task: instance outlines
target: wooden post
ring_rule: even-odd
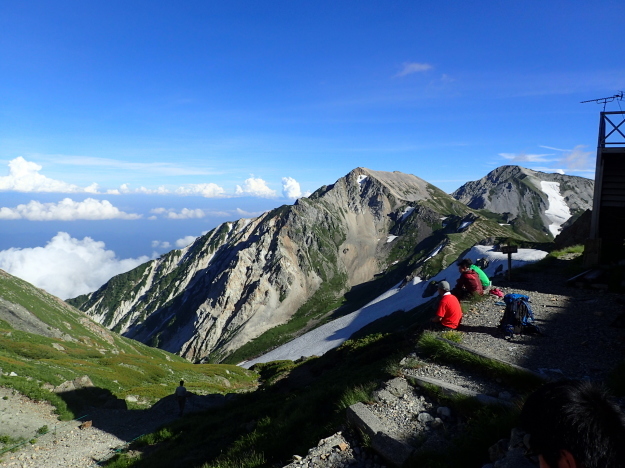
[[[508,261],[507,280],[511,281],[512,258],[512,253],[517,253],[517,246],[501,246],[501,252],[503,253],[507,253],[508,257]]]

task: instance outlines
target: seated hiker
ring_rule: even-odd
[[[176,388],[175,393],[176,398],[178,402],[179,408],[179,415],[182,416],[184,409],[188,393],[185,387],[184,386],[184,382],[185,381],[181,380],[179,386]]]
[[[481,283],[484,290],[490,286],[491,285],[491,281],[490,280],[484,271],[478,266],[474,264],[470,258],[466,258],[462,261],[466,261],[470,266],[470,269],[476,272],[477,273]]]
[[[459,261],[458,268],[460,273],[460,277],[451,293],[457,297],[460,300],[468,299],[474,295],[483,294],[483,289],[482,284],[477,273],[470,268],[471,264],[467,259]]]
[[[568,381],[547,383],[528,397],[521,411],[521,426],[529,435],[530,450],[539,457],[539,467],[544,468],[605,468],[625,466],[625,418],[621,410],[610,398],[605,390],[587,381]]]
[[[462,319],[462,312],[460,304],[457,298],[450,293],[450,287],[448,281],[440,281],[438,285],[439,302],[435,316],[431,320],[433,323],[432,329],[439,330],[444,330],[457,329]]]

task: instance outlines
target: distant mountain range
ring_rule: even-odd
[[[593,181],[577,177],[542,173],[514,166],[504,166],[493,171],[481,180],[467,183],[451,196],[414,175],[357,168],[331,185],[322,187],[310,196],[268,212],[258,217],[221,224],[186,248],[172,251],[131,271],[113,278],[97,291],[67,301],[104,325],[126,336],[180,355],[192,361],[238,361],[259,354],[335,317],[349,313],[398,282],[418,276],[428,278],[455,261],[463,252],[477,243],[512,238],[522,241],[551,241],[561,225],[592,206]]]

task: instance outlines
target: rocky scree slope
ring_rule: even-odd
[[[357,168],[330,186],[323,186],[309,197],[300,199],[292,206],[283,206],[255,218],[222,224],[184,249],[170,252],[127,273],[115,277],[97,291],[68,301],[104,325],[134,339],[178,354],[192,361],[220,360],[246,343],[278,325],[288,322],[299,311],[306,310],[310,321],[337,307],[336,300],[353,287],[373,279],[376,274],[394,272],[395,277],[435,274],[446,261],[453,262],[461,250],[488,236],[509,236],[512,232],[494,222],[479,218],[473,211],[432,185],[414,175],[375,171]],[[461,242],[452,242],[453,234],[469,229],[470,234]],[[449,260],[445,254],[438,255],[437,261],[425,261],[435,252],[454,252]]]
[[[563,226],[570,224],[585,211],[592,208],[594,189],[594,180],[562,174],[539,172],[517,166],[500,166],[481,179],[464,184],[452,194],[454,198],[477,210],[485,209],[501,215],[501,222],[510,223],[514,230],[522,233],[535,241],[543,242],[554,237],[549,227],[554,221],[548,210],[553,209],[547,193],[549,186],[561,196],[560,204],[569,208],[569,218]]]

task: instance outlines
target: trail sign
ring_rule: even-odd
[[[500,248],[501,252],[507,254],[508,256],[508,261],[507,280],[511,282],[512,257],[511,259],[513,253],[517,253],[519,251],[518,250],[517,246],[501,246]]]

